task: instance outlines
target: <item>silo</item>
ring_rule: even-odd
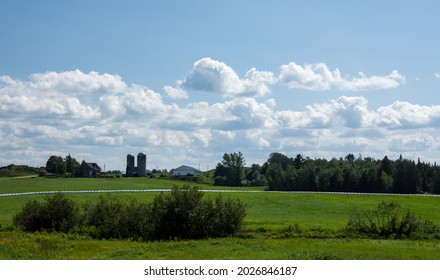
[[[147,158],[146,154],[142,153],[139,153],[137,156],[137,166],[138,176],[141,177],[145,177],[146,175],[146,164]]]
[[[127,159],[126,176],[128,177],[132,177],[134,175],[135,171],[135,159],[133,155],[129,154],[127,155]]]

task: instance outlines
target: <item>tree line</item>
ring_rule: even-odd
[[[360,155],[356,158],[353,154],[349,154],[343,158],[329,160],[305,158],[299,153],[294,159],[281,153],[272,153],[263,165],[254,164],[249,168],[244,168],[245,160],[241,152],[224,155],[222,162],[218,163],[214,175],[215,185],[229,185],[233,186],[252,185],[267,186],[269,191],[307,191],[340,192],[385,193],[395,193],[410,194],[427,193],[440,194],[440,167],[435,164],[405,159],[401,156],[396,160],[391,160],[386,156],[380,160],[369,157],[364,157]]]
[[[80,176],[80,172],[81,164],[74,158],[69,154],[64,158],[60,156],[56,156],[54,155],[50,156],[46,163],[46,170],[47,172],[55,175],[62,176],[66,175],[72,177],[78,177]]]

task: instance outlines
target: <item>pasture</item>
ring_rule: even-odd
[[[377,240],[350,238],[341,233],[353,211],[373,208],[382,200],[394,200],[399,202],[403,208],[410,208],[416,215],[440,225],[440,196],[400,196],[353,194],[311,194],[256,192],[230,192],[221,195],[238,198],[247,205],[247,214],[243,231],[238,237],[190,241],[136,242],[120,240],[91,240],[76,236],[57,234],[35,233],[35,234],[0,231],[0,259],[165,259],[440,259],[440,240]],[[0,193],[12,193],[48,191],[101,190],[125,190],[170,189],[173,184],[182,185],[186,182],[161,179],[129,178],[107,179],[25,178],[0,180]],[[0,223],[4,229],[12,224],[12,216],[19,211],[29,199],[44,199],[44,195],[25,196],[0,197]],[[134,199],[141,201],[151,201],[157,193],[116,193],[110,194],[127,201]],[[263,191],[262,187],[236,188],[229,188],[191,183],[203,190],[210,190]],[[101,194],[91,193],[87,194],[69,194],[68,196],[79,203],[94,200]],[[204,196],[215,196],[216,192],[209,192]],[[21,243],[21,247],[14,246]]]

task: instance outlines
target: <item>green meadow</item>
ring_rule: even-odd
[[[0,197],[0,259],[440,259],[440,239],[420,240],[365,239],[348,237],[342,232],[354,210],[373,209],[380,201],[391,200],[399,202],[403,208],[410,208],[416,215],[440,225],[440,196],[412,196],[319,194],[252,192],[244,191],[265,190],[261,187],[229,188],[190,183],[204,190],[221,190],[230,189],[243,192],[224,193],[221,195],[238,198],[247,205],[247,213],[243,230],[238,236],[218,239],[192,240],[178,240],[155,242],[137,242],[126,240],[96,240],[70,234],[24,233],[10,229],[12,218],[30,199],[44,200],[45,195]],[[186,182],[161,179],[131,178],[101,179],[64,178],[0,179],[0,193],[13,193],[47,191],[169,189],[174,185],[182,185]],[[111,195],[127,201],[134,199],[141,201],[152,201],[156,193],[112,193]],[[92,193],[88,194],[68,194],[67,196],[80,203],[94,200],[103,194]],[[204,196],[213,196],[218,194],[209,192]]]

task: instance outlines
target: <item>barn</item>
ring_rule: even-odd
[[[95,163],[88,162],[82,161],[81,168],[81,176],[84,177],[92,177],[94,178],[99,176],[101,172],[101,169],[99,165]]]

